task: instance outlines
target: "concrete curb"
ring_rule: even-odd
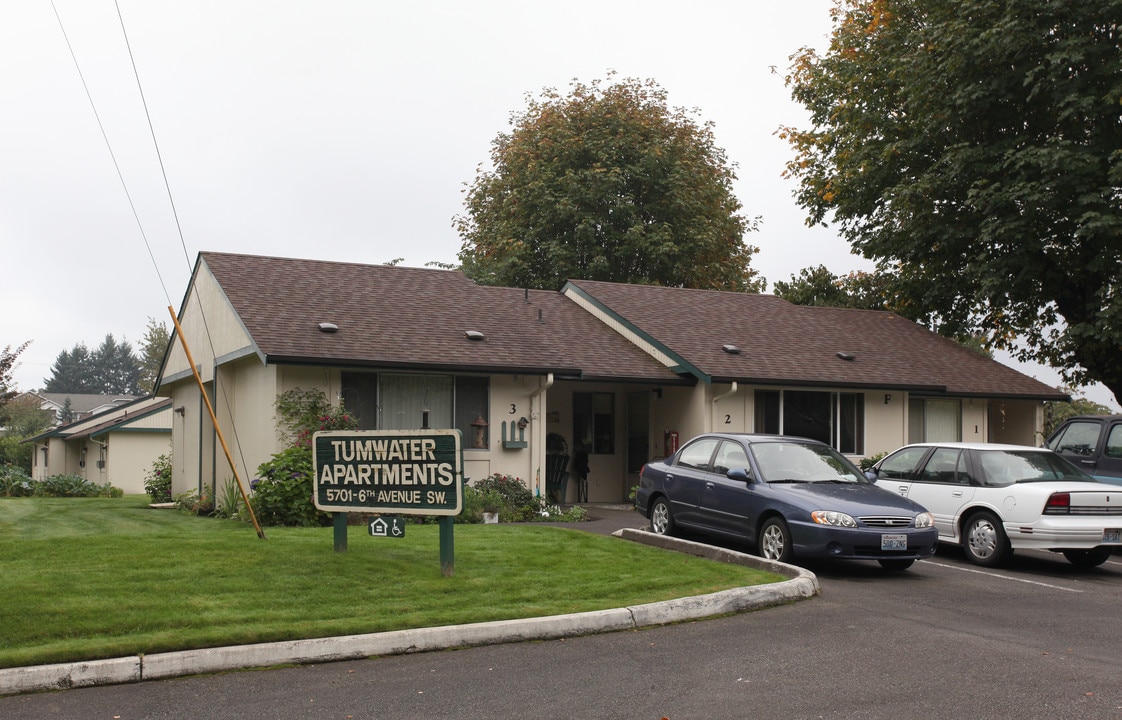
[[[622,608],[537,618],[469,624],[347,636],[181,651],[85,662],[0,669],[0,695],[36,691],[124,683],[274,665],[325,662],[453,648],[566,637],[639,628],[753,610],[813,597],[820,590],[817,578],[807,570],[728,550],[633,529],[624,529],[612,534],[616,537],[710,559],[763,569],[790,578],[783,582],[755,587],[742,587],[710,594]]]

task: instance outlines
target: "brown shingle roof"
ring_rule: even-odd
[[[714,380],[784,385],[890,388],[965,396],[980,396],[1058,400],[1066,397],[1063,393],[890,312],[797,306],[774,296],[588,281],[570,281],[574,287]],[[739,355],[721,350],[727,344],[740,347]],[[849,353],[854,359],[844,361],[837,353]]]
[[[561,376],[661,382],[681,381],[679,377],[620,336],[606,331],[601,323],[560,293],[480,286],[455,271],[205,252],[199,256],[215,277],[262,353],[272,362],[514,373],[556,373]],[[320,322],[334,323],[340,329],[334,335],[319,331]],[[464,334],[471,329],[485,334],[482,342],[469,341]]]

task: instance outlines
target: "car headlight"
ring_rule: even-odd
[[[853,517],[847,514],[839,512],[818,510],[811,513],[811,518],[815,523],[829,525],[852,528],[857,527],[857,523]]]
[[[917,528],[926,528],[934,526],[934,518],[930,512],[923,512],[916,515],[914,526]]]

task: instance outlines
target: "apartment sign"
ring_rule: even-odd
[[[458,515],[462,510],[463,461],[461,433],[458,429],[318,432],[313,436],[314,504],[319,510],[340,512],[390,513],[424,515]]]

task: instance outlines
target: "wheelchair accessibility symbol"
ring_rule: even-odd
[[[369,535],[376,537],[390,537],[399,538],[404,536],[405,532],[405,523],[403,517],[376,517],[369,522]]]

